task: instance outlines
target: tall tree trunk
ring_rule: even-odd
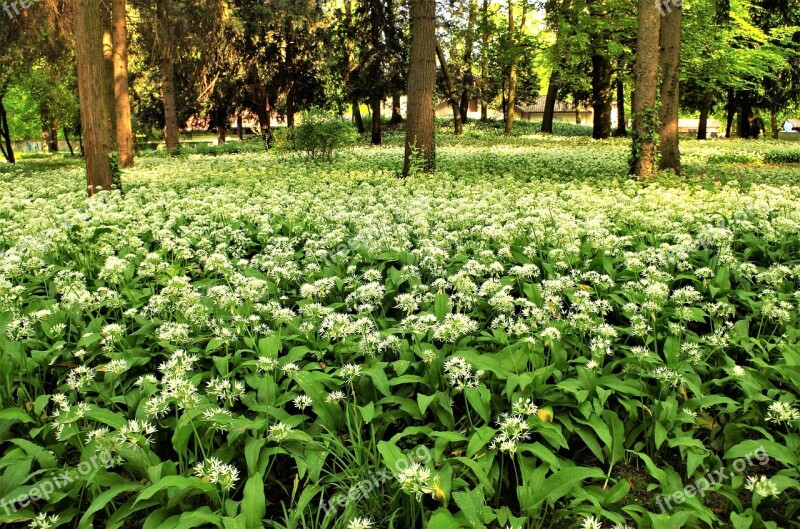
[[[435,88],[436,68],[436,5],[435,0],[410,0],[411,32],[410,63],[408,78],[408,105],[403,176],[407,177],[411,169],[412,153],[416,152],[423,160],[423,171],[433,171],[435,164],[434,117],[433,97]]]
[[[680,157],[678,128],[680,64],[681,58],[681,38],[682,10],[681,6],[676,4],[662,19],[660,34],[660,66],[662,79],[661,94],[661,106],[659,111],[660,131],[659,151],[660,153],[659,166],[661,170],[671,169],[677,173],[680,172]]]
[[[287,93],[286,102],[286,119],[287,127],[292,128],[295,126],[295,115],[296,111],[295,102],[295,87],[291,85]]]
[[[738,121],[737,134],[739,138],[748,139],[752,137],[752,107],[746,103],[742,103],[738,113]]]
[[[360,134],[364,134],[366,131],[363,121],[363,119],[360,108],[360,104],[358,100],[354,98],[352,101],[352,111],[353,121],[357,129]]]
[[[65,126],[63,128],[64,139],[70,152],[70,156],[74,156],[74,152],[73,147],[70,141],[69,134],[69,128]]]
[[[454,127],[454,132],[457,136],[463,134],[463,129],[461,117],[458,93],[452,78],[450,74],[448,65],[442,49],[438,41],[436,42],[436,52],[440,65],[441,70],[448,93],[448,97],[453,111]]]
[[[658,4],[650,0],[638,0],[638,21],[635,72],[635,95],[633,111],[634,115],[634,135],[632,143],[632,152],[630,174],[642,177],[654,176],[656,172],[655,157],[655,138],[658,133],[656,104],[659,57],[660,14]]]
[[[6,110],[4,104],[3,105],[4,90],[0,94],[0,150],[7,162],[14,164],[16,160],[14,155],[13,146],[11,142]]]
[[[49,122],[43,127],[42,134],[42,138],[43,152],[52,153],[58,152],[58,133],[56,125],[54,122]]]
[[[112,122],[108,107],[104,104],[96,104],[103,101],[107,84],[107,78],[102,46],[103,27],[100,6],[96,0],[72,0],[74,23],[75,51],[76,55],[81,116],[81,124],[85,138],[87,185],[89,195],[93,195],[97,187],[110,190],[113,186],[113,175],[109,155],[113,151],[112,132]]]
[[[392,97],[392,114],[388,124],[396,125],[400,124],[404,121],[401,112],[401,97],[400,93],[394,93]]]
[[[517,77],[517,66],[518,58],[515,50],[511,59],[509,67],[508,84],[508,95],[506,99],[505,125],[504,132],[506,136],[512,133],[514,119],[516,99]],[[515,46],[515,40],[514,0],[508,0],[508,29],[510,36],[511,46]]]
[[[108,107],[108,112],[111,117],[112,129],[112,141],[115,150],[117,147],[117,136],[115,91],[114,62],[113,58],[114,52],[112,33],[112,22],[110,14],[103,5],[102,11],[103,17],[103,25],[102,44],[105,72],[104,84],[105,84],[103,103]]]
[[[464,64],[464,69],[462,75],[463,90],[461,96],[459,109],[462,123],[468,123],[469,104],[474,92],[475,78],[472,70],[473,66],[473,50],[476,33],[478,5],[477,0],[470,0],[469,7],[467,27],[463,60]]]
[[[381,99],[377,98],[373,98],[371,102],[371,143],[374,145],[382,145],[382,132],[381,109]]]
[[[551,73],[549,80],[548,88],[546,96],[541,128],[541,132],[546,133],[552,133],[553,129],[554,111],[557,100],[557,95],[560,85],[560,77],[558,72],[555,68]]]
[[[134,163],[133,146],[133,136],[131,120],[131,111],[129,93],[128,64],[126,14],[126,0],[112,0],[112,26],[114,87],[117,143],[120,165],[126,168],[133,167]]]
[[[777,114],[775,109],[771,107],[770,112],[770,120],[771,134],[773,139],[779,139],[779,129],[777,119]]]
[[[611,76],[612,74],[609,56],[599,53],[592,55],[592,100],[594,112],[593,113],[593,139],[608,139],[611,135],[611,100],[612,96],[611,87]]]
[[[237,124],[237,136],[240,141],[244,140],[243,139],[243,120],[241,112],[238,112],[236,117],[237,119],[236,126]]]
[[[699,122],[698,127],[697,140],[707,140],[707,131],[708,117],[710,113],[713,102],[713,92],[709,90],[705,94],[701,104]]]
[[[488,108],[487,89],[489,73],[489,46],[490,32],[488,28],[489,18],[488,8],[489,4],[489,0],[483,0],[481,13],[482,25],[481,66],[481,80],[480,84],[481,104],[481,122],[488,122]]]
[[[734,117],[736,111],[735,102],[735,95],[733,90],[729,90],[728,93],[726,109],[727,110],[726,123],[726,130],[725,137],[730,138],[732,133],[732,129]]]
[[[226,143],[227,125],[227,112],[222,109],[217,111],[216,119],[217,139],[218,146]]]
[[[165,118],[165,138],[167,150],[171,151],[178,147],[179,143],[179,136],[174,75],[174,65],[171,59],[167,58],[163,58],[161,62],[162,90],[162,94]]]
[[[616,81],[617,112],[617,118],[618,124],[614,136],[619,137],[623,137],[627,136],[627,128],[625,108],[624,83],[621,76],[621,73],[618,73]]]
[[[271,116],[272,108],[269,100],[269,96],[261,94],[263,95],[263,103],[256,106],[256,111],[259,122],[259,128],[264,146],[265,151],[268,151],[271,146],[272,141],[271,122]]]

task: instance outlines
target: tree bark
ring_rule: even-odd
[[[103,101],[107,84],[106,66],[103,55],[102,42],[103,28],[100,5],[96,0],[72,0],[74,23],[75,51],[76,54],[82,130],[86,140],[85,145],[87,181],[88,194],[92,195],[98,187],[109,190],[113,187],[113,175],[109,155],[113,151],[111,115],[106,104],[96,104]]]
[[[473,52],[476,30],[478,5],[476,0],[470,0],[469,8],[463,60],[464,60],[464,68],[462,76],[463,89],[459,107],[462,123],[468,123],[469,105],[474,91],[475,79],[472,69],[473,59]]]
[[[459,135],[463,134],[463,129],[460,110],[459,97],[454,83],[449,71],[445,56],[438,40],[436,46],[436,53],[439,61],[442,74],[444,79],[448,94],[448,98],[452,107],[454,124],[454,131],[455,135]]]
[[[489,4],[489,0],[483,0],[481,16],[482,20],[482,35],[481,58],[481,82],[480,86],[481,102],[481,122],[488,122],[488,94],[487,88],[489,72],[489,45],[490,33],[488,28],[489,18],[488,8]]]
[[[167,58],[163,58],[161,62],[162,88],[162,94],[165,118],[165,138],[167,150],[171,151],[178,147],[179,143],[179,137],[176,100],[174,72],[174,65],[171,59]]]
[[[381,109],[381,100],[378,98],[374,98],[371,103],[371,143],[374,145],[382,145],[382,132]]]
[[[634,115],[634,135],[632,143],[632,152],[630,174],[641,177],[652,176],[656,174],[654,137],[658,134],[656,104],[659,57],[659,38],[661,18],[658,5],[651,0],[638,0],[638,23],[635,68],[635,95],[633,111]]]
[[[7,161],[12,164],[16,162],[12,144],[10,138],[10,131],[8,126],[7,113],[3,103],[4,93],[0,93],[0,150]]]
[[[240,141],[244,140],[243,139],[243,120],[241,112],[237,112],[237,136]]]
[[[662,19],[659,42],[660,46],[660,66],[662,79],[661,94],[661,106],[659,112],[660,130],[659,153],[660,151],[659,169],[663,170],[670,169],[676,172],[680,172],[680,158],[678,126],[680,79],[681,43],[682,7],[676,4]]]
[[[287,93],[286,102],[286,122],[288,128],[294,128],[295,124],[295,115],[296,111],[295,104],[295,98],[294,87],[290,86]]]
[[[411,20],[411,36],[410,63],[408,79],[408,105],[403,176],[406,177],[410,174],[412,151],[423,158],[423,170],[430,172],[435,167],[434,116],[433,97],[435,88],[436,68],[436,7],[435,0],[411,0],[410,10]]]
[[[775,109],[771,107],[770,112],[770,120],[771,134],[773,139],[779,139],[779,129],[777,119],[777,114]]]
[[[58,138],[57,136],[58,132],[55,123],[51,122],[44,126],[42,132],[42,138],[43,152],[52,153],[58,152]]]
[[[114,85],[116,124],[117,145],[120,165],[125,168],[133,167],[134,163],[133,144],[133,136],[131,120],[131,112],[129,92],[128,65],[126,14],[126,0],[112,0],[112,28]]]
[[[509,67],[508,84],[508,95],[506,99],[505,125],[504,132],[506,136],[512,133],[514,119],[516,99],[517,77],[517,65],[518,59],[515,51],[511,59]],[[508,0],[508,29],[510,37],[511,45],[515,46],[514,0]]]
[[[624,137],[628,135],[627,131],[627,127],[625,109],[624,83],[619,73],[616,80],[617,113],[617,118],[618,124],[614,136],[619,137]]]
[[[388,124],[397,125],[403,123],[403,118],[401,112],[401,97],[400,93],[395,93],[392,97],[392,114]]]
[[[593,113],[593,139],[608,139],[611,135],[611,76],[612,74],[610,60],[608,56],[599,53],[592,56],[592,98],[594,112]]]
[[[354,98],[352,101],[352,111],[353,121],[360,135],[366,132],[360,108],[360,104],[358,100]]]
[[[112,33],[112,22],[109,14],[103,6],[103,24],[102,45],[105,71],[103,101],[108,108],[108,112],[111,117],[112,130],[111,132],[112,142],[115,149],[117,148],[116,108],[115,93],[114,63],[113,59],[114,51]]]
[[[727,109],[726,124],[726,133],[725,137],[730,138],[732,133],[732,129],[734,117],[736,111],[735,104],[735,95],[733,90],[729,90],[728,95],[726,109]]]
[[[74,156],[74,150],[69,138],[69,128],[65,126],[63,128],[64,139],[70,152],[70,156]]]
[[[713,102],[713,93],[709,89],[705,94],[701,104],[697,138],[697,140],[707,140],[707,129],[708,117],[710,113]]]
[[[557,71],[554,69],[551,73],[549,80],[548,88],[546,96],[541,128],[541,132],[546,133],[552,133],[553,131],[554,110],[557,99],[557,95],[560,85],[560,77]]]

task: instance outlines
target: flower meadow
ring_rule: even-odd
[[[797,167],[714,163],[708,158],[750,147],[742,142],[687,143],[688,175],[638,183],[624,177],[626,143],[528,135],[505,139],[493,131],[469,130],[463,143],[442,140],[437,174],[397,179],[401,147],[356,148],[317,166],[292,153],[139,158],[136,169],[123,174],[124,192],[104,192],[87,200],[78,165],[30,162],[0,171],[0,520],[12,527],[409,529],[675,528],[694,527],[745,529],[800,527],[800,331],[800,209]]]

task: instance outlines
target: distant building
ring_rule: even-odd
[[[699,128],[699,119],[694,118],[692,119],[679,119],[678,128],[679,134],[696,135]],[[709,118],[706,123],[707,129],[707,134],[709,137],[713,137],[717,136],[721,126],[718,120]]]

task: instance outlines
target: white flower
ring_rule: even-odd
[[[365,517],[366,518],[355,518],[350,521],[347,526],[347,529],[372,529],[373,523],[369,518]]]
[[[530,436],[530,427],[524,417],[516,414],[512,415],[502,414],[497,422],[499,430],[490,444],[490,449],[499,448],[501,452],[515,453],[517,449],[517,445],[522,441],[528,440]]]
[[[595,516],[590,516],[583,519],[581,527],[583,529],[602,529],[602,524]]]
[[[432,492],[431,484],[432,474],[431,470],[423,466],[418,463],[414,462],[404,469],[400,473],[397,477],[398,482],[403,490],[408,493],[415,494],[418,501],[421,500],[423,494],[428,494]]]
[[[331,391],[326,398],[326,402],[331,403],[337,403],[345,399],[345,396],[343,392],[339,391]]]
[[[800,419],[800,412],[789,403],[781,401],[775,401],[769,405],[767,416],[767,421],[777,423],[793,421]]]
[[[765,498],[771,496],[778,496],[779,492],[778,491],[777,485],[766,476],[762,475],[759,479],[753,476],[749,476],[745,485],[746,489],[754,492]]]
[[[312,399],[306,395],[298,395],[293,401],[295,407],[302,411],[311,406],[313,403]]]
[[[228,491],[232,489],[239,478],[239,471],[232,465],[226,464],[214,457],[210,457],[195,466],[194,473],[196,476],[213,484],[219,484],[223,489]]]
[[[286,439],[293,431],[291,427],[281,421],[275,424],[270,426],[269,429],[268,438],[277,442],[280,442]]]
[[[40,513],[33,518],[28,527],[31,529],[50,529],[54,525],[58,523],[59,519],[59,515],[48,515],[44,513]]]
[[[459,392],[467,388],[474,388],[478,386],[480,382],[480,378],[483,374],[483,371],[479,370],[473,373],[471,364],[461,357],[454,356],[445,362],[443,368],[445,373],[449,379],[449,384]]]

